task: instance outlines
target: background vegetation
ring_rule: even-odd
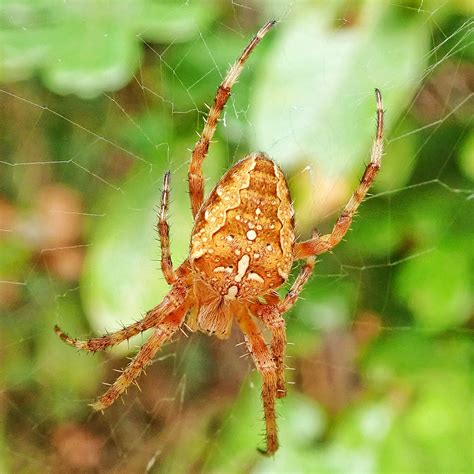
[[[472,124],[473,55],[470,1],[324,2],[110,1],[5,0],[0,9],[0,106],[0,472],[133,472],[464,473],[473,472],[472,377],[472,302],[474,139]],[[226,343],[200,334],[183,334],[165,348],[136,388],[103,415],[92,414],[87,404],[102,391],[101,381],[111,382],[136,344],[93,357],[78,353],[58,341],[51,328],[57,323],[73,335],[101,333],[138,318],[168,291],[158,268],[158,245],[154,228],[163,172],[172,169],[171,239],[174,263],[186,257],[192,224],[187,192],[186,165],[204,115],[222,75],[260,25],[273,16],[280,21],[255,52],[235,88],[206,163],[209,189],[230,165],[251,150],[265,150],[285,168],[295,200],[299,236],[307,236],[315,225],[322,231],[329,229],[364,169],[375,127],[374,86],[382,89],[386,111],[386,150],[382,172],[346,240],[332,254],[322,256],[304,296],[288,316],[290,395],[278,404],[281,448],[273,459],[265,459],[254,449],[263,443],[259,382],[237,332]]]

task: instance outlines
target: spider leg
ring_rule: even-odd
[[[306,260],[298,275],[284,299],[278,303],[278,307],[279,311],[283,314],[290,310],[297,300],[301,292],[311,276],[317,259],[313,256],[311,256],[306,258]]]
[[[287,342],[286,337],[285,321],[282,316],[285,313],[292,307],[297,300],[301,291],[311,275],[315,264],[315,257],[308,257],[305,264],[302,268],[285,298],[281,302],[277,294],[270,294],[269,296],[267,304],[257,302],[250,305],[251,310],[266,326],[271,332],[272,336],[271,347],[274,362],[276,366],[277,380],[277,388],[276,397],[281,398],[286,396],[285,378],[284,369],[285,371],[284,361]]]
[[[154,356],[164,342],[170,339],[182,323],[189,307],[189,303],[184,302],[165,317],[156,328],[154,332],[141,348],[138,353],[110,387],[95,403],[91,404],[92,408],[97,411],[103,410],[113,404],[115,400],[123,394],[126,390],[152,361]]]
[[[284,367],[284,361],[287,341],[286,338],[286,328],[285,321],[282,316],[282,312],[277,304],[263,304],[258,302],[250,305],[251,312],[257,316],[265,325],[270,331],[272,336],[271,347],[272,358],[275,365],[276,381],[276,398],[285,398],[286,394]]]
[[[209,145],[214,135],[220,115],[230,95],[231,88],[237,80],[243,68],[245,62],[255,47],[275,23],[275,21],[270,21],[264,25],[246,47],[237,62],[232,65],[223,81],[218,87],[214,101],[206,120],[204,128],[199,140],[194,147],[188,174],[190,198],[193,217],[195,217],[203,202],[204,196],[204,178],[202,172],[202,164],[208,152]]]
[[[328,251],[335,247],[342,239],[350,227],[353,218],[359,206],[365,197],[380,168],[383,151],[383,144],[384,114],[381,94],[379,90],[375,89],[377,104],[377,122],[376,135],[372,149],[370,162],[366,168],[359,185],[346,205],[333,228],[331,233],[298,243],[294,246],[294,252],[295,258],[299,259],[314,255],[317,255]]]
[[[177,306],[184,300],[187,290],[181,286],[176,286],[167,294],[161,303],[154,308],[148,311],[142,319],[118,331],[95,338],[84,340],[80,340],[72,338],[65,333],[56,325],[53,329],[59,337],[68,344],[85,351],[92,352],[102,351],[108,348],[116,345],[138,334],[159,324],[163,318],[169,314],[170,310]]]
[[[276,366],[271,354],[260,332],[249,314],[245,308],[241,307],[237,315],[237,319],[239,326],[245,337],[247,347],[254,361],[256,367],[263,379],[262,394],[266,427],[266,441],[267,447],[266,451],[261,451],[267,455],[272,455],[278,448],[278,441],[276,419],[275,404],[277,381]]]
[[[54,328],[55,333],[66,343],[77,348],[78,349],[90,352],[94,352],[106,350],[108,347],[112,347],[153,326],[153,323],[147,324],[145,318],[118,331],[95,338],[93,338],[86,340],[80,340],[71,337],[61,330],[59,326],[55,325]]]
[[[170,188],[170,172],[166,172],[164,176],[163,186],[161,199],[161,203],[158,222],[157,226],[159,234],[161,250],[161,266],[162,272],[168,284],[173,284],[177,278],[173,268],[170,251],[169,230],[169,226],[167,221],[168,215],[169,196]]]

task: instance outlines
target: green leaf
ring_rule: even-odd
[[[468,414],[472,404],[472,341],[458,334],[442,338],[434,338],[414,330],[389,333],[373,346],[366,361],[365,383],[374,392],[382,395],[381,401],[393,414],[390,423],[384,431],[379,433],[379,447],[377,451],[379,472],[469,472],[472,465],[472,428]],[[353,420],[346,416],[346,429],[353,430]]]
[[[60,29],[52,39],[56,44],[54,51],[51,51],[47,68],[42,71],[42,77],[47,87],[59,94],[75,94],[84,98],[95,97],[104,91],[115,91],[126,85],[138,67],[141,55],[139,44],[128,29],[124,28],[118,29],[113,18],[90,18],[86,25],[83,18],[69,22],[68,33],[76,38],[82,37],[80,44],[62,40],[64,32]]]
[[[3,7],[3,14],[0,18],[0,42],[2,49],[0,60],[0,81],[11,81],[29,78],[38,70],[48,88],[63,95],[72,93],[84,98],[94,97],[105,91],[117,90],[127,84],[138,67],[141,55],[141,42],[177,42],[189,40],[212,22],[219,12],[219,7],[209,9],[206,4],[198,2],[179,4],[169,1],[154,2],[150,0],[128,0],[114,3],[100,0],[89,0],[62,2],[47,0],[32,2],[25,0],[9,0]]]
[[[449,244],[445,244],[429,253],[404,263],[397,274],[395,284],[396,292],[401,301],[411,310],[418,326],[435,331],[441,331],[461,325],[468,320],[471,314],[472,305],[469,262],[466,256],[469,243],[463,243],[461,239],[453,239]]]
[[[369,201],[363,202],[363,210],[360,215],[356,217],[355,221],[349,235],[347,245],[350,249],[353,257],[358,254],[361,258],[359,266],[363,267],[368,259],[379,259],[379,261],[387,262],[387,260],[394,251],[401,243],[403,239],[402,224],[403,221],[395,214],[390,211],[398,204],[393,204],[389,208],[386,202],[377,199]]]
[[[354,24],[340,28],[334,27],[334,10],[312,7],[305,4],[292,20],[278,25],[278,37],[266,58],[262,76],[255,89],[253,101],[254,147],[268,151],[281,165],[295,167],[304,160],[319,166],[325,176],[335,177],[348,170],[360,172],[362,160],[367,160],[374,134],[375,114],[374,87],[380,88],[383,95],[387,129],[393,124],[409,102],[421,76],[426,63],[426,54],[429,50],[429,33],[424,16],[417,13],[405,14],[380,2],[368,2],[360,12]]]
[[[374,194],[385,191],[391,191],[399,189],[406,185],[409,181],[415,168],[418,142],[414,134],[409,132],[414,130],[416,126],[410,119],[404,119],[401,125],[397,126],[396,132],[397,138],[388,141],[385,145],[382,166],[378,175],[371,188],[371,192]]]

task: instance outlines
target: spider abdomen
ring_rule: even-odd
[[[263,153],[253,153],[239,162],[223,176],[202,206],[196,217],[196,221],[191,240],[190,260],[193,269],[201,275],[201,279],[223,298],[228,300],[249,298],[265,294],[271,289],[279,287],[288,277],[293,261],[294,225],[293,210],[286,180],[280,168]]]

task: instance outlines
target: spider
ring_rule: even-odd
[[[313,271],[316,256],[333,249],[343,238],[380,167],[383,148],[383,110],[381,92],[376,88],[377,124],[370,161],[358,186],[329,234],[315,234],[308,240],[296,243],[292,202],[285,177],[279,166],[263,152],[251,153],[228,170],[205,200],[202,165],[215,132],[220,115],[247,59],[256,46],[276,22],[272,20],[263,26],[245,48],[241,56],[231,67],[218,89],[201,135],[193,150],[188,175],[192,215],[195,220],[191,238],[189,256],[177,269],[173,268],[169,244],[168,210],[170,173],[165,173],[158,224],[162,257],[161,269],[171,289],[160,304],[148,311],[142,319],[116,332],[82,341],[68,336],[56,325],[55,332],[67,343],[79,349],[94,352],[104,350],[146,330],[153,329],[151,336],[106,392],[91,406],[96,410],[104,410],[117,400],[152,361],[157,351],[184,324],[193,331],[200,330],[224,339],[229,336],[234,317],[243,334],[249,352],[262,378],[262,396],[266,429],[266,448],[262,453],[271,455],[279,449],[274,399],[286,396],[284,365],[286,338],[284,314],[293,306]],[[276,291],[287,280],[294,261],[304,259],[304,264],[286,296],[281,299]],[[267,344],[257,325],[257,319],[271,332],[271,344]]]

